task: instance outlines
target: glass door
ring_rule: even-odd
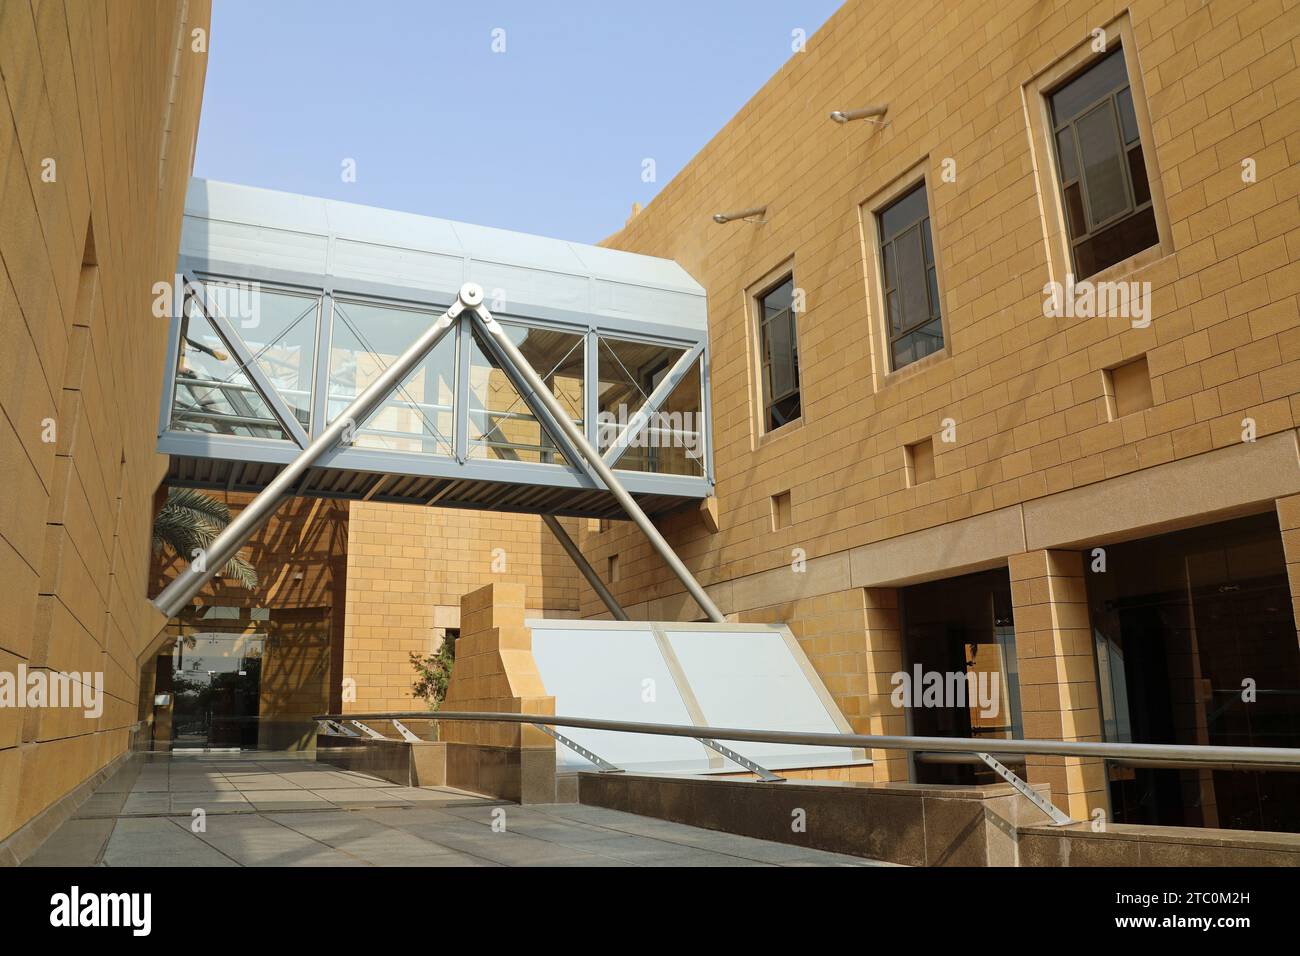
[[[258,630],[238,633],[203,630],[178,638],[173,657],[173,749],[241,750],[257,747],[262,658],[266,635]]]

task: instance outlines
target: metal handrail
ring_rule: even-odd
[[[859,749],[875,749],[953,753],[1060,756],[1084,758],[1149,761],[1172,765],[1185,761],[1204,765],[1217,763],[1237,767],[1264,767],[1281,770],[1300,770],[1300,748],[1286,748],[1126,743],[1108,742],[896,736],[796,732],[622,721],[549,715],[485,712],[481,713],[428,711],[420,712],[378,712],[317,715],[314,720],[409,720],[502,722],[697,738],[704,736],[718,740],[758,742]]]

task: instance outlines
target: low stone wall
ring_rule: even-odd
[[[522,804],[556,803],[555,750],[542,750],[534,748],[502,747],[448,742],[446,754],[447,785],[453,787]]]
[[[338,768],[373,775],[401,786],[448,786],[446,744],[432,741],[410,742],[405,740],[352,737],[322,733],[317,736],[315,755],[317,762],[329,764]]]
[[[373,775],[402,786],[447,786],[522,804],[556,802],[555,752],[535,749],[435,741],[408,742],[404,740],[320,734],[317,740],[316,761],[344,769]]]
[[[1146,867],[1187,866],[1231,867],[1236,866],[1300,866],[1300,834],[1218,829],[1112,824],[1104,831],[1095,833],[1087,823],[1067,827],[1025,827],[1020,832],[1020,865],[1053,867],[1108,866]]]
[[[1115,824],[1098,833],[1086,822],[1060,827],[1052,826],[1041,811],[1010,786],[949,787],[892,783],[761,783],[722,777],[672,777],[584,772],[576,775],[579,802],[746,836],[914,866],[1104,866],[1161,867],[1300,866],[1300,834]],[[1047,796],[1045,785],[1034,788]]]
[[[913,866],[1016,866],[1018,828],[1046,821],[1046,815],[1010,786],[947,787],[900,783],[764,783],[713,777],[668,777],[619,773],[604,774],[583,772],[578,775],[579,802],[757,838]]]

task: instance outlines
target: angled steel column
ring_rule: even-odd
[[[359,394],[335,420],[331,423],[250,502],[213,541],[200,562],[193,562],[170,583],[152,602],[167,617],[174,617],[232,557],[277,509],[302,475],[324,454],[347,440],[375,409],[428,354],[466,308],[472,308],[482,302],[482,289],[473,283],[467,283],[461,288],[457,301],[374,381]]]
[[[543,514],[542,518],[590,585],[616,620],[625,621],[630,620],[625,611],[605,585],[572,539],[553,515]]]
[[[494,343],[548,414],[552,425],[559,427],[568,440],[581,454],[574,464],[584,468],[594,480],[602,482],[649,540],[651,544],[678,578],[709,619],[715,623],[726,623],[726,618],[612,471],[600,455],[565,412],[553,394],[488,310],[481,305],[481,289],[478,301],[471,309],[471,314]]]

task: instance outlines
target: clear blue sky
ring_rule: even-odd
[[[285,190],[594,243],[622,226],[634,201],[646,204],[792,54],[792,30],[803,29],[810,38],[839,5],[839,0],[715,0],[496,2],[425,0],[216,0],[195,171],[201,177]],[[642,161],[655,159],[657,182],[642,182]],[[343,183],[341,163],[356,160],[356,183]],[[491,50],[495,28],[505,30],[505,53]]]

